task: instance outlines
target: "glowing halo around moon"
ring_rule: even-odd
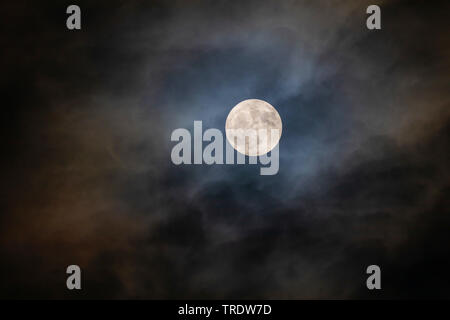
[[[248,99],[237,104],[229,113],[225,124],[225,128],[227,139],[231,146],[239,152],[249,156],[258,156],[266,154],[274,148],[279,142],[282,132],[282,121],[277,111],[272,105],[265,101],[257,99]],[[246,138],[243,132],[245,132]]]

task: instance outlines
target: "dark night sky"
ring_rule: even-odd
[[[180,1],[76,1],[82,11],[82,31],[66,30],[66,7],[73,2],[2,1],[1,43],[2,133],[0,225],[0,298],[321,298],[449,298],[450,240],[449,183],[450,81],[449,6],[447,1]],[[277,108],[283,121],[283,135],[280,142],[280,170],[276,176],[259,176],[259,166],[218,165],[176,166],[170,160],[172,130],[183,127],[192,130],[194,120],[202,120],[204,128],[224,128],[226,116],[235,104],[249,98],[265,99]],[[65,268],[71,264],[81,265],[83,276],[81,292],[67,291]],[[382,291],[367,291],[365,268],[374,263],[382,269]],[[366,30],[367,5],[378,4],[382,10],[382,31]]]

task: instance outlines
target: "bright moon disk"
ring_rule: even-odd
[[[234,107],[230,112],[226,120],[225,126],[227,139],[231,146],[239,152],[249,156],[258,156],[266,154],[276,146],[281,136],[282,130],[282,121],[276,109],[271,105],[263,100],[255,99],[249,99],[241,102]]]

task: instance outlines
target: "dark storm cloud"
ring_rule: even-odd
[[[131,2],[79,3],[83,13],[82,32],[65,31],[65,4],[32,5],[7,4],[10,16],[2,59],[6,76],[2,80],[8,105],[3,128],[5,138],[3,174],[0,250],[3,297],[74,297],[65,288],[65,266],[78,263],[83,269],[83,290],[79,297],[140,298],[383,298],[446,296],[444,280],[449,263],[448,168],[448,46],[444,4],[394,1],[382,2],[382,31],[367,31],[365,24],[367,2],[300,1],[228,2]],[[192,130],[193,120],[203,120],[204,128],[223,128],[228,111],[239,101],[250,98],[266,99],[277,108],[283,121],[283,134],[280,144],[280,172],[274,176],[260,176],[257,166],[174,166],[170,161],[170,133],[181,126]],[[378,263],[383,271],[382,291],[376,294],[365,289],[365,267]]]

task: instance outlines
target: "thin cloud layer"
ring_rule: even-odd
[[[4,119],[2,208],[0,216],[1,295],[10,298],[75,298],[65,287],[65,267],[74,263],[83,269],[83,290],[75,297],[96,298],[365,298],[448,297],[444,280],[449,261],[448,168],[449,98],[447,76],[449,68],[445,4],[396,1],[382,2],[382,31],[368,31],[365,25],[367,1],[265,1],[240,3],[175,1],[170,3],[129,1],[82,3],[82,31],[70,32],[65,29],[65,5],[38,5],[34,8],[17,3],[3,4],[9,11],[2,62],[7,110]],[[224,128],[226,116],[235,104],[249,98],[264,99],[276,107],[283,121],[283,135],[280,144],[280,170],[276,176],[259,176],[259,166],[221,165],[174,166],[170,160],[172,130],[182,127],[192,130],[194,120],[202,120],[204,128]],[[373,293],[365,288],[367,265],[381,265],[383,290]]]

